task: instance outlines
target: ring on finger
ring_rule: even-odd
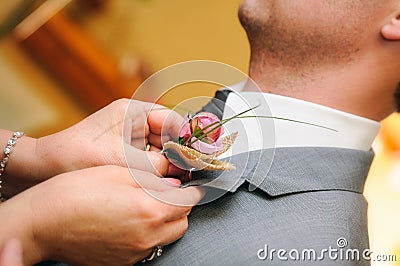
[[[154,247],[151,254],[146,258],[142,260],[142,263],[145,263],[151,261],[156,258],[161,256],[163,252],[163,250],[161,246],[159,245],[155,247]]]

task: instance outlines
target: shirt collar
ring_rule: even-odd
[[[272,116],[301,121],[330,128],[335,130],[330,130],[323,128],[288,121],[273,119],[259,119],[255,118],[235,119],[225,125],[229,131],[239,131],[239,136],[237,142],[241,143],[241,149],[232,152],[236,154],[241,152],[250,151],[274,147],[331,147],[361,150],[369,150],[380,128],[380,124],[375,121],[341,111],[324,106],[293,98],[272,94],[256,92],[241,92],[234,86],[234,92],[230,93],[226,101],[223,119],[227,118],[255,106],[261,105],[252,111],[251,116]]]

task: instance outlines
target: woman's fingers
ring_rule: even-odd
[[[161,149],[162,149],[164,143],[170,140],[171,139],[167,136],[162,136],[150,133],[147,139],[150,145],[155,146]]]
[[[124,153],[126,162],[128,167],[138,169],[144,171],[146,171],[158,176],[166,176],[168,172],[170,162],[163,155],[158,152],[154,151],[148,151],[140,150],[128,144],[124,144]]]
[[[172,243],[179,239],[184,235],[187,230],[188,226],[188,222],[187,215],[176,220],[166,223],[165,223],[161,226],[157,227],[157,231],[153,233],[158,236],[154,240],[153,248],[147,251],[146,256],[145,258],[149,258],[153,253],[156,246],[160,246],[162,247]]]
[[[184,118],[176,112],[159,105],[157,105],[149,114],[147,119],[149,126],[150,130],[153,134],[160,135],[168,135],[174,138],[177,138],[182,124],[184,122]]]
[[[143,121],[147,121],[147,126],[142,125],[142,131],[146,133],[148,129],[154,134],[159,135],[169,135],[176,138],[179,132],[181,125],[184,120],[182,116],[175,112],[161,105],[150,103],[145,103],[137,101],[132,101],[129,105],[127,113],[132,120],[134,125],[136,120],[142,121],[144,114],[146,119]]]
[[[150,147],[149,151],[158,153],[162,152],[160,151],[162,150],[154,146],[150,146]]]
[[[186,214],[185,216],[184,216],[180,218],[166,223],[164,227],[163,225],[160,229],[159,235],[163,236],[161,240],[162,242],[158,245],[164,246],[169,244],[175,241],[183,236],[187,230],[188,226],[188,219]]]
[[[162,191],[169,190],[173,188],[176,188],[180,186],[180,180],[171,178],[161,178],[147,172],[142,171],[134,169],[128,169],[126,170],[131,172],[129,173],[138,187],[141,187],[150,192],[150,194],[154,191]]]
[[[204,190],[198,187],[189,187],[184,189],[173,189],[161,191],[151,191],[150,194],[159,200],[170,205],[170,219],[168,220],[172,220],[178,216],[176,216],[179,211],[175,208],[177,207],[187,208],[188,211],[195,205],[203,198],[205,193]]]
[[[150,172],[158,176],[164,176],[180,177],[185,175],[187,171],[178,167],[170,162],[165,156],[161,154],[161,150],[157,147],[150,145],[150,150],[148,151],[141,150],[135,147],[128,144],[124,144],[124,153],[125,157],[124,159],[126,163],[122,165],[128,167]]]
[[[15,239],[11,239],[7,241],[6,241],[3,247],[3,248],[0,259],[0,266],[23,266],[22,252],[22,246],[19,240]]]

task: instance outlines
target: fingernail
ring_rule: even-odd
[[[171,178],[163,178],[163,179],[167,184],[171,186],[178,187],[181,185],[181,181],[179,179]]]

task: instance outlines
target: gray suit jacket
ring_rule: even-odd
[[[367,216],[367,202],[362,194],[366,177],[374,156],[373,152],[346,149],[301,147],[259,151],[234,156],[228,159],[240,169],[232,172],[199,172],[194,175],[194,179],[189,185],[205,184],[212,187],[208,191],[205,201],[221,190],[230,191],[222,197],[210,203],[194,207],[189,217],[189,229],[182,239],[164,248],[164,254],[150,264],[159,265],[304,265],[312,264],[321,265],[370,265],[369,261],[363,258],[363,250],[368,249]],[[216,96],[202,111],[210,111],[221,117],[226,99],[229,92],[219,91]]]
[[[182,239],[165,248],[162,256],[154,261],[155,265],[270,265],[292,264],[301,265],[312,263],[330,265],[369,265],[368,261],[362,259],[362,251],[368,248],[367,221],[367,203],[362,194],[365,181],[374,153],[354,150],[327,148],[281,148],[276,150],[274,160],[270,170],[264,168],[263,161],[268,160],[272,152],[265,151],[261,156],[261,162],[256,165],[251,163],[251,159],[260,155],[250,154],[250,162],[244,174],[238,178],[235,172],[224,172],[217,186],[225,186],[232,192],[213,202],[195,207],[189,218],[189,229]],[[256,191],[251,192],[246,188],[248,183],[260,183],[259,180],[263,180]],[[244,154],[232,158],[233,163],[241,164]],[[351,255],[353,249],[358,249],[360,260]],[[279,258],[276,252],[280,249],[286,250]],[[212,179],[219,174],[210,173]],[[271,249],[277,250],[271,256]],[[265,252],[269,253],[264,261]],[[230,182],[223,179],[235,181]]]

